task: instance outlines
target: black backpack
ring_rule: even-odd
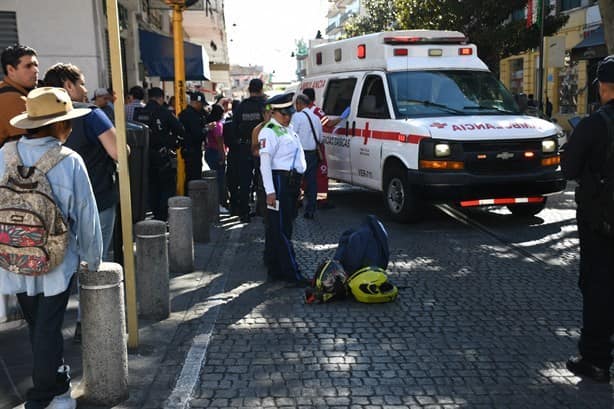
[[[606,155],[606,159],[604,168],[604,173],[597,175],[598,180],[597,187],[597,204],[596,208],[601,222],[597,229],[609,236],[614,236],[614,109],[610,109],[603,107],[597,111],[604,120],[607,128],[609,142]]]
[[[339,260],[346,272],[350,275],[359,269],[366,266],[376,266],[385,270],[387,268],[390,254],[388,240],[388,234],[384,226],[376,216],[372,215],[367,215],[360,226],[356,229],[349,229],[343,232],[339,240],[337,251],[335,252],[334,259]]]

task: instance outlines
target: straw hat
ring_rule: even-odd
[[[87,114],[92,110],[89,108],[73,108],[69,95],[64,88],[45,87],[30,90],[26,100],[26,112],[14,117],[9,121],[12,126],[22,129],[34,129],[58,122],[79,117]]]

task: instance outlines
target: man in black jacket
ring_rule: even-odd
[[[186,166],[186,186],[189,181],[202,178],[203,143],[207,132],[207,124],[206,115],[203,109],[207,104],[203,93],[197,91],[190,93],[190,101],[188,107],[179,114],[179,119],[185,128],[184,155]]]
[[[249,205],[251,188],[254,172],[254,163],[251,148],[251,138],[252,130],[263,120],[264,104],[265,100],[263,92],[263,83],[260,79],[254,78],[249,82],[249,89],[250,97],[244,100],[233,115],[233,132],[238,144],[237,152],[239,168],[239,195],[238,212],[240,217],[240,221],[246,223],[250,221],[250,210]]]
[[[569,143],[565,145],[561,163],[563,172],[567,179],[576,179],[579,183],[576,192],[578,230],[580,242],[580,266],[579,285],[583,300],[583,318],[581,334],[578,345],[579,355],[571,358],[567,362],[567,368],[576,375],[589,378],[595,381],[607,383],[610,379],[609,369],[612,363],[612,347],[611,338],[614,333],[614,250],[614,235],[603,229],[604,221],[601,217],[601,206],[599,200],[599,195],[602,185],[603,175],[609,174],[606,167],[612,163],[608,158],[610,147],[614,148],[614,130],[608,131],[607,118],[614,123],[614,54],[602,61],[598,67],[597,78],[602,109],[579,122],[570,138]]]
[[[148,185],[149,193],[149,203],[155,219],[166,221],[168,216],[168,199],[175,195],[177,170],[175,149],[180,145],[184,135],[183,127],[177,118],[164,106],[164,91],[160,88],[154,87],[148,90],[148,102],[144,108],[136,107],[134,111],[134,120],[147,124],[150,128],[149,151],[149,181]]]

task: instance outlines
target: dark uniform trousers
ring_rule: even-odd
[[[579,287],[582,294],[583,304],[583,327],[578,345],[581,356],[598,367],[609,368],[612,363],[612,345],[611,338],[614,332],[614,238],[596,232],[590,226],[590,224],[579,207],[577,217],[580,245],[580,266]]]
[[[239,143],[239,212],[240,216],[248,216],[250,212],[249,204],[250,200],[251,187],[254,171],[254,163],[251,148],[251,141],[248,143]]]
[[[273,179],[277,200],[279,200],[279,209],[278,211],[267,208],[267,221],[265,233],[265,247],[264,260],[268,270],[268,275],[273,278],[291,281],[297,281],[301,278],[292,242],[291,241],[293,230],[293,222],[297,215],[297,204],[300,180],[295,181],[291,183],[288,171],[279,171],[273,170]]]
[[[168,218],[168,199],[176,195],[176,169],[161,169],[154,167],[150,167],[149,172],[148,194],[151,208],[153,215],[156,220],[166,221]]]
[[[67,374],[58,372],[58,368],[63,364],[63,352],[64,340],[62,332],[63,321],[70,293],[70,284],[65,291],[57,295],[45,297],[42,293],[34,296],[29,296],[25,292],[16,295],[28,326],[33,356],[33,387],[27,391],[26,399],[35,403],[40,403],[40,407],[44,408],[56,395],[60,395],[66,392],[70,386]]]
[[[229,196],[229,203],[230,209],[233,214],[239,214],[239,165],[240,167],[239,158],[239,146],[230,146],[227,157],[226,176],[226,185]]]
[[[197,180],[202,178],[202,164],[203,152],[201,147],[195,146],[189,146],[186,150],[185,156],[186,174],[186,186],[189,181],[193,180]]]

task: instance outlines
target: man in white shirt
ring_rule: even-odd
[[[305,189],[304,218],[313,220],[316,209],[317,187],[316,175],[319,161],[318,154],[319,145],[322,141],[322,126],[318,117],[309,109],[310,99],[306,95],[300,94],[296,96],[295,106],[297,112],[292,116],[291,125],[299,138],[304,151],[307,167],[303,177]]]

